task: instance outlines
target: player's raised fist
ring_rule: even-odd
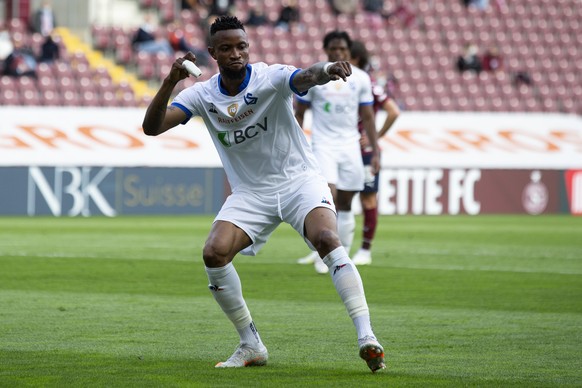
[[[330,64],[330,65],[326,70],[331,80],[337,80],[341,79],[346,81],[347,77],[351,75],[352,71],[351,64],[347,61],[338,61]]]
[[[190,62],[195,65],[196,59],[195,55],[191,52],[187,52],[183,57],[177,58],[173,64],[168,77],[174,82],[178,82],[181,80],[187,78],[191,74],[188,69],[184,65],[185,60]]]

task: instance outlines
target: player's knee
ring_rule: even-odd
[[[352,205],[352,200],[343,199],[345,200],[338,199],[338,200],[336,203],[336,210],[339,211],[351,211]]]
[[[226,265],[231,261],[228,258],[228,248],[222,244],[214,240],[208,240],[205,244],[203,250],[203,258],[204,262],[207,267],[220,267]]]
[[[334,249],[340,246],[341,244],[338,234],[334,231],[330,229],[322,229],[316,236],[315,241],[312,242],[314,246],[320,254],[323,252],[330,252]]]

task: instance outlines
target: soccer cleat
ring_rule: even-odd
[[[268,354],[267,350],[264,346],[260,349],[256,349],[251,347],[246,344],[239,344],[233,354],[226,361],[217,363],[215,368],[231,368],[257,366],[263,366],[267,364]]]
[[[318,252],[316,251],[312,251],[311,253],[306,256],[301,258],[297,260],[297,263],[300,264],[304,265],[313,264],[318,256]]]
[[[369,265],[372,263],[371,250],[359,249],[353,257],[352,261],[354,265]]]
[[[315,260],[314,265],[315,269],[318,274],[325,274],[329,272],[329,268],[328,267],[318,255],[317,258]]]
[[[382,346],[378,342],[375,338],[371,337],[366,337],[360,341],[359,339],[360,347],[359,354],[361,358],[365,360],[368,366],[374,374],[378,370],[386,368],[384,357],[384,351]]]

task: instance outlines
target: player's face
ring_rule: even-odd
[[[240,29],[217,31],[213,36],[211,41],[212,45],[209,49],[211,56],[216,60],[221,73],[224,76],[232,78],[240,78],[244,77],[249,58],[249,45],[246,32]]]
[[[328,61],[332,62],[341,61],[348,61],[350,58],[350,51],[347,42],[343,39],[332,39],[329,43],[325,50],[325,51],[328,56]]]

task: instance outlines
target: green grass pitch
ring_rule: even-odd
[[[355,331],[328,276],[317,275],[311,266],[296,265],[294,260],[307,253],[307,246],[287,224],[279,227],[257,257],[238,256],[235,260],[249,308],[271,356],[267,367],[217,371],[213,365],[231,355],[239,338],[209,293],[200,252],[213,217],[40,218],[0,217],[0,387],[42,386],[49,387],[282,387],[323,386],[327,387],[540,386],[582,386],[582,216],[380,217],[372,267],[360,267],[376,333],[385,347],[388,369],[373,375],[357,354]],[[361,219],[358,219],[357,246]]]

